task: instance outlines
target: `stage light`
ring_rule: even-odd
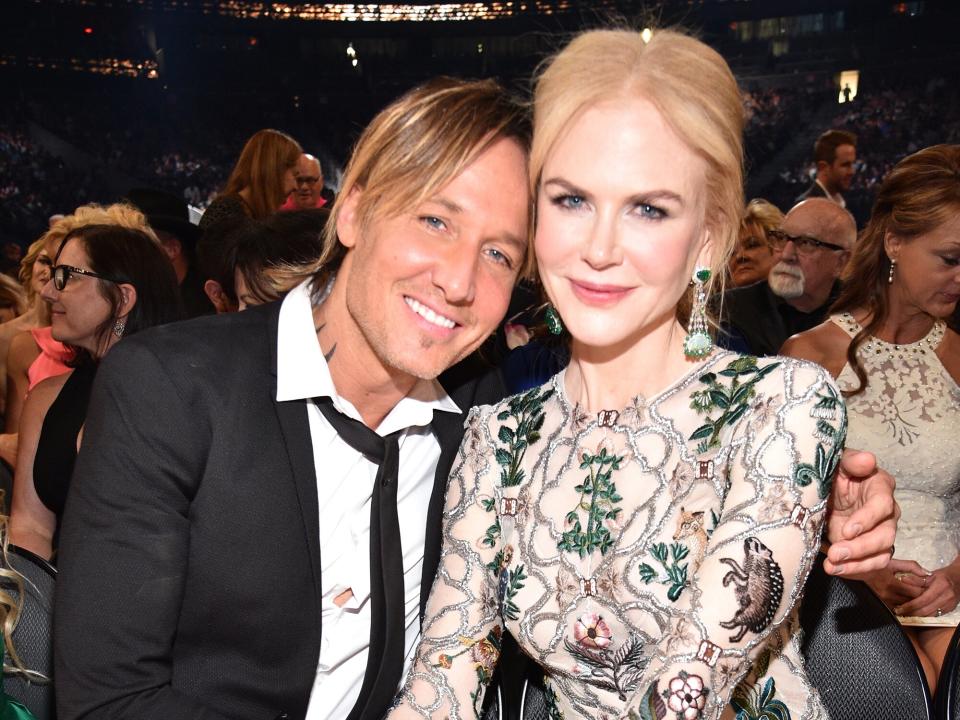
[[[84,34],[88,35],[92,35],[94,31],[92,27],[86,26],[83,30]]]
[[[653,33],[651,29],[648,27],[642,30],[641,34],[641,38],[644,43],[648,44],[652,38]]]

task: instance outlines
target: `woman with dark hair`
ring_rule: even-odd
[[[213,225],[229,218],[244,217],[259,221],[276,212],[296,187],[296,166],[302,151],[298,142],[285,133],[271,129],[263,129],[254,134],[246,143],[229,177],[222,193],[218,195],[207,209],[199,224],[200,231],[205,232]]]
[[[59,247],[50,281],[43,287],[42,296],[51,306],[53,336],[73,349],[72,372],[45,380],[30,392],[22,414],[11,514],[11,541],[49,560],[54,554],[57,533],[75,457],[81,440],[89,394],[99,360],[125,335],[181,318],[178,288],[173,269],[158,242],[139,230],[112,225],[88,225],[70,232]]]
[[[322,253],[322,236],[329,212],[325,208],[277,213],[264,221],[240,230],[231,249],[234,272],[234,286],[240,310],[278,300],[303,280],[303,267],[315,261]]]
[[[960,426],[960,335],[945,326],[960,300],[960,145],[938,145],[919,151],[898,163],[881,185],[870,221],[858,241],[844,277],[844,286],[828,321],[787,341],[781,353],[816,361],[831,372],[847,399],[850,445],[875,452],[877,459],[897,480],[896,497],[902,511],[897,537],[897,555],[886,569],[870,573],[866,582],[894,610],[914,644],[933,690],[951,637],[960,620],[960,540],[956,531],[960,513],[960,459],[955,448]]]

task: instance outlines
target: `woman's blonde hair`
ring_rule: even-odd
[[[758,230],[763,234],[763,239],[768,242],[767,233],[771,230],[778,229],[783,222],[784,214],[781,210],[770,202],[762,198],[755,198],[748,203],[744,212],[741,224],[741,232],[754,230]]]
[[[743,205],[743,140],[744,112],[738,84],[724,59],[707,45],[678,31],[655,30],[647,43],[638,31],[615,29],[584,31],[544,65],[536,78],[533,115],[534,131],[530,162],[530,184],[535,199],[545,161],[555,144],[578,115],[596,103],[620,97],[640,97],[652,103],[679,138],[707,164],[705,211],[705,221],[713,246],[709,292],[717,282],[722,286],[725,266],[737,240]]]
[[[376,218],[396,215],[416,206],[433,195],[459,174],[481,153],[501,138],[514,139],[526,153],[529,146],[529,124],[525,109],[511,98],[502,87],[492,80],[467,81],[450,78],[438,78],[407,93],[380,112],[365,129],[357,143],[345,171],[341,190],[333,206],[324,234],[322,254],[314,269],[335,270],[346,253],[335,232],[343,204],[353,191],[362,190],[357,207],[358,224],[362,232]],[[533,266],[528,251],[524,271]]]
[[[34,263],[49,244],[53,246],[52,261],[64,239],[72,232],[78,228],[90,225],[118,225],[144,232],[155,242],[159,244],[157,236],[149,225],[144,214],[130,204],[118,203],[107,206],[91,203],[77,208],[72,214],[61,217],[48,230],[29,246],[28,250],[20,265],[19,278],[26,290],[29,304],[33,304],[36,296],[31,286]]]
[[[283,203],[286,196],[284,185],[284,173],[296,165],[302,152],[301,146],[289,135],[274,129],[262,129],[248,139],[227,181],[223,195],[235,195],[245,189],[249,190],[248,208],[252,219],[260,220],[276,212]]]

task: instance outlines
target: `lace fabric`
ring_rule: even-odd
[[[647,717],[728,718],[745,708],[800,720],[826,717],[818,696],[805,680],[797,636],[797,607],[804,581],[818,550],[829,482],[843,444],[846,416],[837,390],[822,368],[786,358],[758,359],[720,352],[653,399],[636,398],[627,407],[590,416],[564,397],[563,372],[547,384],[495,406],[473,410],[449,486],[441,568],[431,594],[417,658],[395,712],[397,717],[473,717],[479,708],[506,629],[545,670],[552,718]]]
[[[858,350],[858,357],[869,379],[865,391],[846,399],[849,417],[848,446],[873,452],[881,466],[897,480],[896,497],[902,511],[897,534],[897,559],[913,559],[930,571],[952,563],[960,549],[958,526],[960,519],[960,456],[956,445],[960,432],[960,388],[944,367],[935,351],[945,337],[946,325],[938,320],[924,338],[913,344],[895,345],[871,336]],[[957,625],[960,621],[960,609],[938,618],[904,618],[905,624],[930,624]],[[834,322],[852,337],[863,329],[849,313],[830,317]],[[836,382],[844,391],[860,386],[852,367],[846,365]]]

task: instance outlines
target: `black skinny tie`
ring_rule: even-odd
[[[383,438],[363,424],[338,412],[328,398],[317,398],[317,407],[343,440],[355,450],[379,465],[372,494],[370,524],[370,563],[371,619],[369,655],[359,697],[347,720],[380,720],[392,702],[402,678],[405,641],[405,621],[403,559],[397,505],[400,430]]]

